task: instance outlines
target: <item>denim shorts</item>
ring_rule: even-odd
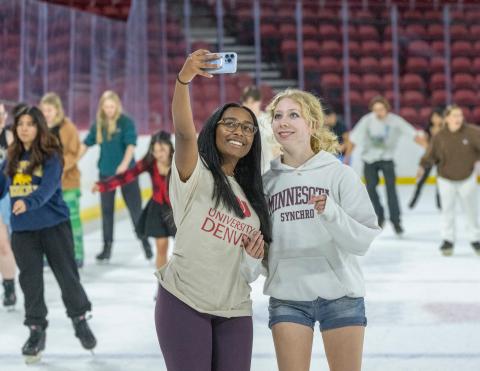
[[[281,322],[289,322],[301,324],[310,327],[314,329],[315,322],[319,321],[320,331],[324,331],[349,326],[366,326],[367,322],[363,297],[355,298],[345,296],[338,299],[330,300],[319,298],[313,301],[297,301],[283,300],[270,297],[269,306],[269,327]]]

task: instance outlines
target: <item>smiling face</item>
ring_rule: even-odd
[[[272,127],[276,139],[286,151],[293,149],[310,149],[311,130],[305,119],[302,116],[301,108],[299,104],[290,98],[283,98],[278,103],[273,112]]]
[[[170,161],[170,146],[165,143],[163,143],[155,142],[152,149],[152,154],[155,160],[163,164],[168,165]]]
[[[242,125],[240,125],[233,131],[228,130],[226,126],[220,123],[216,126],[216,146],[224,160],[232,159],[239,160],[248,154],[252,146],[254,135],[246,135],[242,129]],[[222,116],[222,120],[229,119],[237,121],[243,124],[247,124],[254,125],[254,121],[249,112],[242,108],[235,107],[231,107],[226,109]]]
[[[34,122],[32,116],[25,114],[27,115],[22,115],[19,119],[17,124],[16,131],[18,137],[23,144],[25,149],[29,149],[36,138],[38,131],[37,125]]]
[[[449,130],[452,132],[454,132],[458,131],[461,127],[464,121],[464,116],[462,110],[459,108],[455,108],[451,110],[447,116],[445,116],[445,120]]]

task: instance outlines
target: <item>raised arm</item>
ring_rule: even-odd
[[[198,158],[197,136],[194,124],[189,92],[189,83],[198,75],[210,78],[214,76],[204,71],[200,68],[214,68],[217,66],[207,62],[218,57],[213,54],[209,54],[209,51],[200,49],[189,55],[177,77],[172,104],[172,109],[173,121],[175,129],[175,162],[181,181],[187,181],[195,168]]]

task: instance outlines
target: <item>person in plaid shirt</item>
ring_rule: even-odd
[[[148,172],[151,176],[153,191],[152,197],[144,209],[136,226],[137,234],[155,238],[157,254],[156,257],[156,267],[159,268],[166,264],[167,260],[168,244],[168,237],[173,237],[176,233],[176,228],[173,219],[172,210],[168,193],[168,179],[174,150],[169,133],[162,131],[152,136],[148,151],[142,160],[138,161],[135,166],[122,173],[116,175],[97,182],[91,191],[107,192],[133,181],[143,172]]]

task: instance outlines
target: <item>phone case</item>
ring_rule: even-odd
[[[216,60],[212,60],[210,63],[219,65],[217,66],[219,67],[210,69],[210,68],[204,70],[212,74],[222,74],[235,73],[237,69],[237,53],[233,52],[223,52],[219,53],[214,53],[222,56]]]

